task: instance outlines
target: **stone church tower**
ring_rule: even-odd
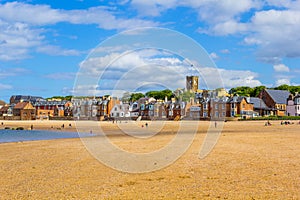
[[[186,76],[186,90],[191,92],[195,92],[196,93],[198,89],[198,78],[199,80],[198,76]]]

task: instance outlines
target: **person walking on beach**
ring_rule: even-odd
[[[215,121],[215,128],[217,128],[217,121]]]
[[[33,130],[33,125],[31,125],[31,130]]]

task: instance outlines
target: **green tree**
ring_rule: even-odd
[[[146,96],[142,93],[132,93],[130,97],[130,101],[133,102],[139,100],[139,99],[144,97]]]
[[[296,92],[300,93],[300,86],[291,86],[289,91],[293,94],[294,94],[295,96]]]
[[[251,97],[257,97],[262,90],[266,89],[266,86],[257,86],[256,88],[255,86],[250,94]]]
[[[250,96],[251,94],[252,92],[253,94],[253,88],[246,86],[241,86],[239,87],[233,88],[229,90],[229,94],[241,96]]]
[[[284,85],[281,85],[277,87],[276,87],[272,89],[281,90],[287,90],[293,94],[294,94],[294,96],[297,91],[299,94],[300,90],[300,86],[290,86],[286,84],[282,84]]]
[[[190,98],[194,98],[195,100],[195,93],[194,92],[187,91],[183,92],[183,93],[179,95],[178,99],[182,101],[189,102],[190,100]]]
[[[282,84],[284,85],[281,85],[277,87],[273,88],[276,90],[286,90],[290,91],[290,86],[286,84]]]
[[[122,102],[129,102],[131,98],[131,93],[129,92],[124,92],[122,98],[121,97]]]
[[[158,100],[159,99],[163,100],[166,96],[169,99],[173,97],[173,92],[171,90],[167,89],[159,91],[150,91],[145,94],[148,97],[152,97]]]

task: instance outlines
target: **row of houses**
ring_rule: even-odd
[[[4,119],[22,120],[44,119],[48,119],[51,117],[57,117],[72,116],[72,104],[70,101],[62,100],[54,100],[48,101],[40,97],[29,96],[15,95],[10,98],[10,104],[6,105],[2,105],[0,109],[0,119]]]
[[[268,116],[272,115],[281,116],[300,116],[300,94],[294,96],[287,91],[265,89],[256,97],[250,97],[236,96],[232,97],[215,95],[213,92],[203,91],[196,93],[195,98],[191,98],[189,102],[184,102],[174,99],[157,100],[153,98],[144,97],[135,102],[123,102],[118,99],[109,96],[85,98],[75,98],[70,101],[55,99],[57,100],[46,100],[41,97],[15,95],[10,98],[10,104],[0,104],[0,119],[28,120],[39,119],[41,120],[55,118],[65,118],[79,120],[100,120],[123,119],[167,120],[194,119],[223,119],[227,117],[232,117],[251,118],[259,116]]]
[[[175,120],[184,118],[187,119],[224,119],[230,117],[251,118],[261,116],[300,116],[300,95],[296,93],[296,96],[291,95],[288,91],[264,89],[257,97],[250,97],[236,96],[232,97],[222,96],[216,96],[212,93],[204,92],[196,94],[196,98],[191,100],[190,102],[180,102],[175,100],[167,101],[156,100],[152,98],[142,98],[132,104],[116,104],[112,109],[110,116],[115,118],[134,117],[139,117],[142,119],[168,119]]]

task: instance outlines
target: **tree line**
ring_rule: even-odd
[[[254,87],[252,88],[247,86],[243,86],[232,88],[229,90],[229,94],[241,96],[253,97],[257,97],[262,90],[265,89],[283,90],[287,90],[291,93],[295,95],[296,92],[300,93],[300,86],[290,86],[285,84],[283,85],[279,85],[281,86],[270,88],[265,87],[267,86],[260,86]]]

